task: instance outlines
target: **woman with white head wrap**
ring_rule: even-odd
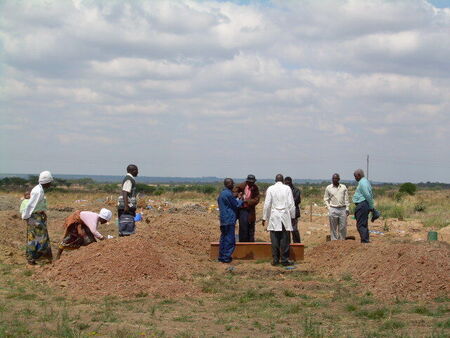
[[[51,261],[52,259],[52,254],[49,236],[47,229],[47,217],[46,213],[47,207],[47,202],[45,196],[45,190],[49,188],[53,180],[52,174],[48,171],[42,171],[39,176],[39,184],[37,185],[31,190],[29,202],[22,212],[22,218],[27,222],[27,234],[26,257],[29,264],[35,265],[38,258],[44,257]]]
[[[82,246],[86,246],[98,240],[103,240],[106,238],[97,230],[98,224],[104,224],[110,221],[112,217],[112,213],[109,209],[102,208],[99,213],[96,213],[88,211],[77,211],[66,218],[64,225],[65,231],[63,239],[59,245],[59,247],[56,259],[59,259],[64,250],[74,250],[79,248]]]

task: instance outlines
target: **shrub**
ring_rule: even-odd
[[[410,195],[414,195],[417,189],[416,185],[412,183],[408,182],[404,183],[400,186],[399,191],[401,193],[405,193]]]
[[[424,212],[426,208],[425,204],[422,202],[420,202],[414,205],[414,211],[417,212]]]
[[[393,198],[396,202],[400,202],[403,198],[405,194],[406,193],[402,192],[398,191],[400,192],[396,192],[393,197]]]

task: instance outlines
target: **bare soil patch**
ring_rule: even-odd
[[[311,250],[309,254],[311,265],[315,271],[322,274],[339,278],[351,277],[361,282],[364,288],[380,298],[396,298],[414,300],[431,299],[441,296],[447,296],[450,292],[450,254],[449,245],[445,243],[426,243],[422,242],[410,243],[397,243],[379,242],[371,244],[363,244],[352,241],[332,241],[319,246]]]

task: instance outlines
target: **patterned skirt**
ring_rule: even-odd
[[[27,221],[27,238],[26,253],[26,257],[28,261],[33,261],[42,257],[50,259],[52,258],[52,254],[50,240],[47,229],[47,219],[45,213],[33,213]]]
[[[73,224],[67,229],[63,239],[59,245],[59,248],[65,250],[74,250],[79,248],[82,246],[86,246],[96,241],[96,240],[90,229],[83,224]]]

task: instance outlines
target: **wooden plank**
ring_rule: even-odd
[[[237,242],[235,250],[232,256],[233,259],[242,259],[246,260],[263,259],[272,259],[272,251],[270,242]],[[291,243],[290,246],[290,260],[297,261],[304,260],[304,244],[298,243]],[[212,259],[217,259],[219,252],[219,242],[211,242],[210,257]]]

